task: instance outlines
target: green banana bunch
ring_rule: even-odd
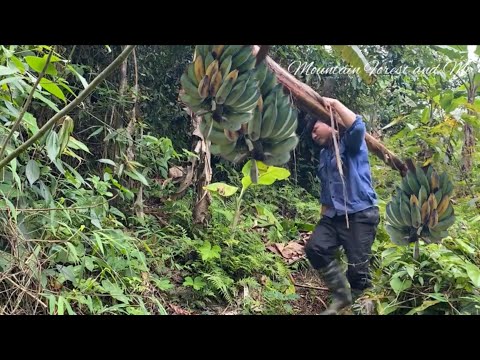
[[[296,129],[298,124],[297,117],[298,113],[292,106],[287,95],[283,93],[283,87],[279,83],[269,90],[268,95],[262,98],[261,104],[257,103],[252,121],[249,124],[249,131],[248,135],[252,141],[261,143],[263,148],[264,162],[268,165],[272,165],[276,166],[286,164],[290,159],[290,152],[296,148],[299,140],[296,134]],[[267,77],[271,72],[268,71],[264,77],[262,68],[267,66],[262,63],[260,68],[257,73],[257,78],[259,82]]]
[[[289,96],[284,93],[282,85],[277,82],[276,76],[268,67],[264,61],[256,67],[256,59],[253,55],[251,45],[197,45],[192,63],[188,65],[180,80],[182,88],[179,99],[199,115],[204,115],[200,129],[205,139],[211,141],[211,153],[220,156],[229,161],[238,162],[248,158],[264,161],[268,165],[281,166],[290,160],[290,153],[298,144],[299,139],[296,134],[298,114],[289,100]]]
[[[386,230],[394,244],[404,245],[422,239],[426,242],[439,242],[449,234],[447,230],[455,221],[455,215],[451,201],[451,195],[453,191],[453,184],[445,172],[439,175],[431,165],[423,168],[415,164],[410,160],[406,160],[408,171],[397,190],[396,194],[386,206],[386,219],[387,223]]]
[[[231,162],[236,163],[244,160],[248,155],[248,150],[245,144],[240,141],[240,131],[233,131],[226,129],[213,119],[212,114],[208,113],[204,115],[203,120],[200,124],[200,130],[205,139],[211,142],[210,150],[211,154],[219,156]]]
[[[249,122],[253,116],[253,111],[260,96],[260,90],[258,81],[254,75],[256,58],[252,55],[252,45],[196,45],[193,62],[188,65],[180,80],[182,88],[179,99],[199,115],[210,113],[215,114],[214,119],[226,129],[233,131],[238,130],[241,125]]]

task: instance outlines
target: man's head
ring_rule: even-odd
[[[332,139],[332,128],[324,123],[320,121],[317,121],[314,126],[312,130],[312,139],[318,144],[322,146],[329,146],[330,143],[331,145]]]

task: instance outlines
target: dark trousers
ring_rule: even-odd
[[[342,246],[348,259],[348,266],[347,277],[352,289],[363,290],[371,286],[371,278],[369,270],[369,264],[371,256],[371,248],[376,235],[377,228],[379,221],[379,212],[378,207],[373,207],[368,209],[349,215],[349,227],[347,230],[345,215],[341,215],[330,218],[323,216],[316,227],[305,247],[306,256],[311,264],[315,269],[320,269],[325,267],[335,259],[337,251]]]

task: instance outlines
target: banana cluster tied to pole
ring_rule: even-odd
[[[296,133],[298,113],[291,102],[289,96],[283,92],[283,86],[278,83],[275,75],[264,62],[256,65],[256,59],[252,52],[252,45],[197,45],[193,61],[187,68],[181,79],[182,90],[179,98],[198,115],[203,117],[200,129],[205,138],[211,142],[211,153],[234,163],[249,159],[263,161],[266,165],[281,166],[290,160],[290,154],[299,143]],[[256,161],[252,161],[252,182],[256,182],[258,171]]]
[[[431,165],[423,167],[414,164],[411,160],[407,160],[408,171],[397,190],[396,194],[386,208],[386,230],[394,244],[401,245],[407,245],[422,239],[427,243],[433,242],[438,243],[449,234],[447,230],[455,221],[454,210],[451,201],[451,195],[453,191],[453,185],[445,172],[439,175]]]

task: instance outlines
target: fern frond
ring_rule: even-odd
[[[203,275],[207,280],[208,283],[216,290],[220,292],[220,293],[228,303],[232,303],[233,301],[231,292],[233,292],[231,288],[234,284],[234,280],[222,274],[216,272],[212,274],[204,273]]]

